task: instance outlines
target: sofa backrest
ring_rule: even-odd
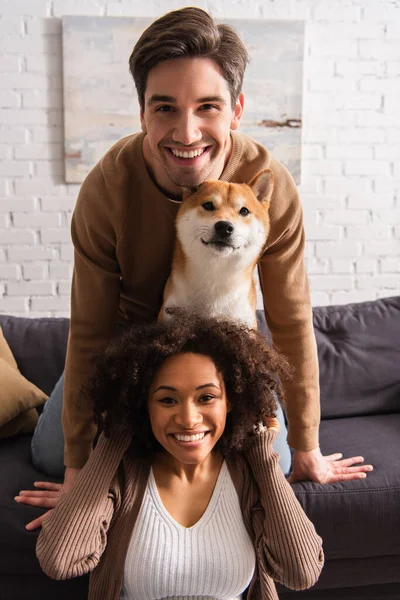
[[[3,329],[3,333],[13,353],[19,369],[25,377],[49,395],[53,389],[64,369],[69,325],[69,320],[65,318],[30,318],[0,315],[0,325]]]
[[[339,306],[317,307],[313,309],[313,321],[317,343],[320,369],[321,411],[323,419],[385,413],[400,413],[400,296],[378,300]],[[0,324],[22,374],[49,395],[64,369],[69,323],[67,318],[47,318],[35,319],[0,315]],[[268,335],[263,311],[257,311],[258,327]]]

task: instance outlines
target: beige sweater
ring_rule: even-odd
[[[80,190],[72,221],[72,237],[75,250],[71,302],[71,320],[65,374],[63,421],[65,441],[65,464],[70,467],[82,467],[90,454],[95,433],[90,402],[81,392],[82,385],[86,383],[92,370],[91,356],[114,335],[116,325],[155,320],[161,306],[164,286],[169,275],[174,242],[174,223],[179,204],[166,198],[150,179],[142,154],[143,134],[136,134],[120,140],[90,172]],[[320,416],[318,366],[307,278],[303,262],[304,238],[302,211],[296,187],[288,171],[262,147],[245,135],[232,131],[232,153],[220,180],[235,182],[247,182],[262,169],[269,167],[274,171],[275,185],[270,207],[271,228],[266,251],[260,260],[259,269],[267,322],[277,348],[286,354],[295,369],[294,381],[286,385],[290,445],[296,449],[309,450],[318,446],[318,432]]]
[[[150,463],[139,462],[126,453],[129,443],[129,436],[116,436],[107,440],[102,433],[94,451],[69,492],[61,497],[54,512],[45,520],[37,542],[36,552],[41,566],[47,575],[55,579],[65,579],[91,572],[88,600],[118,600],[122,588],[125,560],[131,536],[142,501],[150,469]],[[248,590],[247,600],[278,600],[274,580],[296,590],[308,588],[317,581],[324,562],[321,540],[300,505],[279,466],[279,458],[272,445],[277,433],[271,430],[251,438],[245,451],[234,455],[227,463],[238,494],[244,523],[256,550],[256,569]]]

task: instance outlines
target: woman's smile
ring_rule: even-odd
[[[188,447],[195,447],[204,443],[206,437],[209,432],[207,431],[196,433],[178,433],[170,434],[175,440],[178,444]]]

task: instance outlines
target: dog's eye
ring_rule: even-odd
[[[246,207],[242,207],[239,212],[240,215],[242,216],[246,216],[250,214],[250,212]]]
[[[215,209],[215,208],[212,202],[207,202],[202,205],[202,206],[205,210],[210,211],[214,211]]]

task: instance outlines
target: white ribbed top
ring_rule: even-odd
[[[253,575],[255,566],[255,551],[244,525],[238,497],[227,467],[224,460],[211,498],[206,510],[198,522],[190,528],[186,528],[179,524],[166,510],[159,495],[152,470],[149,477],[141,508],[132,534],[125,563],[124,582],[120,600],[237,600],[248,585]]]

